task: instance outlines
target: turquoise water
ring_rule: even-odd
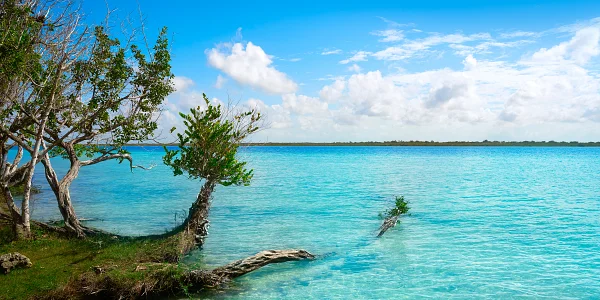
[[[228,292],[208,295],[213,298],[256,299],[489,298],[596,298],[600,293],[600,148],[383,147],[255,147],[244,149],[242,155],[257,172],[250,187],[218,187],[214,197],[210,233],[205,249],[189,258],[189,263],[203,259],[208,265],[217,266],[268,249],[302,248],[321,256],[315,261],[273,265],[238,279]],[[131,148],[138,164],[158,164],[150,171],[136,170],[129,172],[127,166],[111,162],[84,168],[73,186],[72,194],[79,217],[100,219],[88,225],[131,235],[160,233],[175,225],[177,217],[188,208],[200,188],[200,184],[172,174],[161,162],[162,148]],[[377,214],[392,204],[394,195],[404,195],[411,203],[411,214],[379,240],[375,238],[380,221]],[[36,197],[34,216],[41,219],[59,219],[51,192],[44,186],[44,192]],[[56,161],[57,168],[64,170],[65,162]],[[39,173],[35,179],[40,185],[45,180]]]

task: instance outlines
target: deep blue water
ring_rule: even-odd
[[[302,248],[321,256],[315,261],[273,265],[238,279],[230,291],[210,296],[216,298],[261,299],[436,298],[596,298],[600,293],[600,148],[434,147],[253,147],[244,149],[241,155],[256,172],[250,187],[218,187],[214,196],[210,233],[204,250],[189,258],[189,264],[201,259],[210,266],[221,265],[266,249]],[[176,218],[185,212],[199,191],[201,183],[174,176],[162,162],[162,149],[157,147],[130,148],[138,164],[158,166],[149,171],[136,169],[131,173],[126,165],[110,162],[84,168],[71,190],[79,217],[101,219],[88,225],[130,235],[161,233],[176,224]],[[404,195],[411,203],[411,215],[380,239],[375,238],[380,221],[377,214],[392,204],[394,195]],[[41,219],[59,219],[58,210],[40,172],[34,179],[45,188],[34,204],[34,217]],[[64,172],[65,162],[56,160],[56,167]]]

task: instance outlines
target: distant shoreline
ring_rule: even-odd
[[[444,142],[422,141],[387,141],[385,142],[332,142],[322,143],[318,142],[290,143],[243,143],[242,146],[251,146],[255,147],[266,146],[345,146],[396,146],[413,147],[418,146],[441,147],[446,146],[475,147],[600,147],[600,142],[577,142],[535,141],[522,141],[516,142],[494,141],[464,141]],[[177,144],[163,144],[150,143],[146,144],[129,144],[125,146],[177,146]]]

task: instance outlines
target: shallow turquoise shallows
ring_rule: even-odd
[[[302,248],[319,255],[316,261],[273,265],[238,279],[227,292],[205,295],[213,298],[252,299],[283,299],[470,298],[597,298],[600,294],[600,148],[436,147],[252,147],[243,149],[241,155],[256,172],[250,187],[218,187],[214,196],[209,237],[204,249],[188,259],[190,263],[201,260],[210,266],[218,266],[266,249]],[[136,169],[131,173],[125,163],[109,162],[84,168],[72,188],[72,196],[80,218],[95,219],[89,225],[127,235],[161,233],[177,224],[199,191],[200,183],[172,175],[171,170],[162,164],[162,147],[131,147],[137,164],[158,165],[150,171]],[[381,238],[375,238],[380,222],[377,214],[392,205],[394,195],[404,195],[411,204],[411,213]],[[52,192],[44,185],[42,194],[35,197],[34,217],[41,219],[59,219]],[[67,164],[58,159],[55,164],[63,174]],[[38,172],[35,178],[37,184],[44,184],[42,173]]]

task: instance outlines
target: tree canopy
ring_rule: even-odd
[[[246,168],[246,163],[237,159],[236,155],[242,141],[259,129],[258,124],[262,117],[260,113],[254,109],[246,111],[235,110],[227,111],[219,104],[213,105],[204,93],[203,97],[206,107],[192,108],[189,114],[179,113],[184,120],[185,132],[177,134],[178,142],[178,148],[174,150],[165,147],[164,163],[171,167],[175,176],[186,174],[193,179],[203,179],[221,184],[225,186],[234,185],[248,185],[253,175],[253,170]]]

